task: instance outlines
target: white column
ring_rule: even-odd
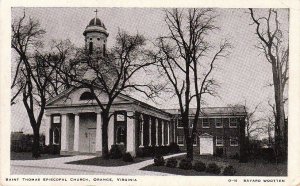
[[[62,114],[61,117],[62,117],[61,120],[61,151],[68,151],[69,143],[69,116],[66,114]]]
[[[156,117],[155,122],[156,120],[156,146],[158,146],[158,119]]]
[[[112,145],[114,144],[114,136],[115,138],[114,131],[114,116],[111,116],[109,120],[108,129],[108,149],[110,150]],[[114,113],[109,113],[112,114]]]
[[[167,145],[170,145],[170,122],[167,122]]]
[[[149,117],[149,146],[151,146],[151,127],[152,121],[151,117]]]
[[[164,125],[165,121],[162,121],[162,144],[160,145],[164,146]]]
[[[51,120],[51,115],[45,115],[45,145],[49,145],[50,143],[50,137],[49,133],[50,135]]]
[[[74,124],[75,122],[74,129],[74,145],[73,150],[75,151],[79,151],[79,114],[75,114],[75,120]]]
[[[97,113],[96,128],[96,143],[95,147],[97,155],[100,155],[101,157],[102,153],[102,118],[101,113]]]
[[[127,139],[126,152],[132,153],[130,154],[135,157],[136,155],[135,145],[136,145],[135,137],[136,133],[135,128],[136,128],[135,124],[135,120],[134,117],[127,117]],[[134,114],[134,112],[127,112],[127,116],[133,116]]]
[[[173,126],[173,142],[177,143],[176,142],[176,129],[177,131],[176,125],[178,121],[177,119],[174,119]]]
[[[140,122],[139,120],[140,123],[139,124],[141,128],[141,131],[140,138],[141,141],[140,144],[141,142],[140,147],[143,147],[143,142],[144,138],[143,140],[143,135],[144,129],[143,131],[144,119],[142,114],[140,117]]]

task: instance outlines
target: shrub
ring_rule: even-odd
[[[177,165],[177,160],[174,158],[169,158],[171,159],[167,159],[166,166],[168,167],[175,168]]]
[[[45,146],[44,145],[42,149],[41,147],[41,154],[49,154],[50,152],[50,146],[46,145]]]
[[[139,157],[144,157],[145,156],[144,151],[144,149],[142,148],[138,148],[137,150],[137,154],[135,154]]]
[[[133,158],[131,154],[128,152],[124,154],[123,157],[123,161],[128,162],[133,162]]]
[[[206,164],[200,161],[199,161],[197,162],[196,162],[193,168],[195,168],[193,169],[199,172],[205,171],[206,167]]]
[[[192,166],[192,162],[191,161],[186,159],[182,159],[179,164],[179,168],[187,170],[194,168]]]
[[[276,157],[274,150],[271,148],[267,148],[265,149],[260,149],[258,152],[258,157],[259,157],[266,161],[271,162],[275,162],[274,159],[275,161]]]
[[[112,159],[117,159],[122,158],[122,152],[121,151],[117,145],[112,145],[112,148],[111,146],[109,157]]]
[[[60,146],[58,145],[50,145],[50,150],[49,148],[50,154],[59,154],[60,152]]]
[[[206,169],[206,172],[216,174],[220,174],[221,170],[219,166],[215,163],[209,163]]]
[[[224,156],[223,155],[223,148],[217,148],[216,151],[215,156],[220,157]]]
[[[176,153],[180,152],[180,149],[177,143],[171,142],[173,143],[170,143],[169,149],[170,153]]]
[[[145,157],[153,157],[154,155],[154,150],[155,152],[154,148],[156,147],[148,146],[150,147],[145,147],[143,153]]]
[[[155,147],[151,149],[150,150],[152,155],[153,153],[153,151],[155,156],[160,156],[168,154],[170,151],[170,147],[168,146],[159,146]]]
[[[230,158],[233,159],[239,160],[240,158],[238,153],[234,154],[236,155],[231,155]]]
[[[162,157],[164,156],[156,156],[154,159],[154,165],[157,166],[163,166],[165,162],[164,158]]]
[[[224,168],[223,175],[231,176],[235,174],[236,172],[236,171],[233,166],[229,165],[230,166],[227,166]]]

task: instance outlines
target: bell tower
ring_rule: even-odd
[[[106,30],[105,26],[101,20],[97,17],[98,10],[97,9],[93,12],[95,12],[95,16],[94,18],[90,20],[89,24],[87,25],[83,34],[85,37],[85,46],[87,50],[91,53],[94,51],[98,51],[102,53],[104,53],[106,52],[106,48],[107,38],[109,34],[108,33]]]

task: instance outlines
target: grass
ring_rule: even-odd
[[[250,161],[246,163],[241,163],[237,160],[226,158],[222,158],[211,156],[206,156],[194,155],[194,161],[192,162],[199,161],[203,161],[206,165],[209,163],[214,162],[218,165],[224,167],[227,165],[231,165],[235,168],[237,172],[236,172],[235,176],[287,176],[287,164],[283,163],[279,164],[266,162],[262,160]],[[154,166],[153,164],[142,168],[141,170],[168,173],[177,175],[192,176],[216,176],[215,174],[211,174],[204,172],[198,172],[194,170],[183,170],[179,168],[171,168],[164,166]],[[177,160],[184,159],[185,155],[176,157]],[[221,174],[217,176],[222,176]]]
[[[32,157],[32,153],[30,152],[11,152],[10,157],[11,160],[37,160],[48,159],[64,157],[68,157],[69,156],[65,156],[57,154],[41,154],[41,157],[37,158],[37,159]]]
[[[132,162],[124,162],[122,158],[120,159],[104,159],[100,157],[96,157],[88,159],[87,159],[75,161],[69,162],[67,164],[85,165],[90,165],[99,166],[110,167],[123,166],[138,163],[147,160],[151,159],[150,157],[140,158],[141,157],[134,158],[134,161]]]
[[[197,160],[201,161],[206,163],[215,162],[218,164],[231,165],[235,168],[237,172],[236,172],[235,176],[287,176],[287,163],[279,163],[279,164],[267,162],[263,160],[250,160],[246,163],[241,163],[237,160],[233,159],[216,157],[212,156],[205,156],[195,155],[194,159]]]

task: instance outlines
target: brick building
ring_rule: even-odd
[[[219,107],[203,108],[198,121],[196,138],[194,140],[194,152],[202,155],[209,154],[216,154],[228,156],[240,155],[241,148],[244,144],[245,134],[245,124],[246,112],[243,106],[237,107]],[[182,123],[179,116],[179,111],[170,109],[171,110],[165,110],[173,114],[172,122],[174,123],[175,127],[174,135],[176,139],[176,143],[179,145],[182,150],[185,150],[185,144],[184,133]],[[190,116],[189,125],[192,130],[195,109],[190,109]]]

